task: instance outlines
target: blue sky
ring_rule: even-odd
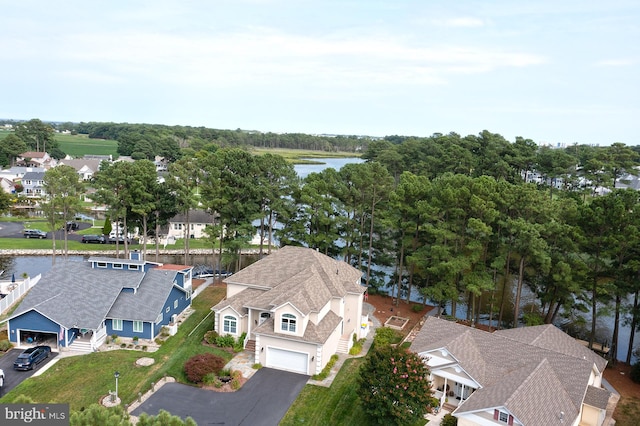
[[[1,118],[65,121],[104,121],[199,126],[281,132],[428,136],[434,133],[476,134],[486,129],[512,141],[519,135],[538,143],[640,144],[640,1],[540,0],[443,1],[435,0],[299,0],[69,1],[61,2],[0,0]]]

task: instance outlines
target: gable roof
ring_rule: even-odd
[[[44,152],[31,151],[27,151],[20,154],[19,153],[19,157],[24,158],[39,159],[43,159],[46,157],[48,157],[48,153]]]
[[[193,224],[198,223],[202,223],[209,224],[213,223],[214,219],[213,215],[203,210],[189,210],[189,222]],[[173,217],[168,221],[171,223],[186,223],[186,216],[184,213],[179,213]]]
[[[151,269],[147,272],[92,268],[89,262],[68,262],[58,262],[30,291],[11,317],[14,318],[31,310],[38,312],[66,328],[74,328],[97,329],[106,317],[130,320],[155,321],[173,287],[173,281],[177,273],[175,271]],[[122,292],[124,288],[136,289],[136,292]]]
[[[595,364],[600,372],[604,371],[607,361],[588,348],[580,344],[576,344],[575,340],[557,327],[551,324],[535,326],[514,328],[496,331],[495,334],[538,347],[562,353],[569,356],[590,360]]]
[[[177,275],[177,271],[159,270],[154,268],[147,271],[144,275],[143,281],[135,293],[130,292],[126,292],[119,295],[112,307],[106,315],[107,318],[114,318],[132,320],[154,322],[162,310],[164,305],[173,287],[173,281]]]
[[[33,180],[35,181],[44,179],[45,172],[38,172],[30,171],[32,172],[27,172],[23,175],[22,180]]]
[[[532,424],[560,424],[559,412],[564,412],[566,418],[573,419],[578,415],[589,381],[594,364],[593,360],[583,355],[579,348],[568,348],[564,346],[582,346],[571,338],[565,339],[545,327],[534,327],[515,329],[507,337],[502,333],[490,333],[433,317],[427,317],[424,325],[411,345],[411,349],[427,357],[429,352],[444,348],[455,357],[461,366],[482,386],[456,409],[456,414],[505,406],[517,418],[525,424],[539,418],[540,412],[547,411],[555,415],[543,422],[536,420]],[[543,347],[553,340],[562,340],[561,348]]]
[[[64,159],[57,164],[62,165],[66,165],[74,168],[79,173],[84,167],[88,167],[91,171],[96,172],[100,169],[101,160],[95,159]]]
[[[348,293],[362,294],[365,290],[364,286],[360,285],[361,271],[344,262],[333,259],[312,249],[292,246],[285,246],[269,255],[225,279],[224,283],[240,285],[264,291],[258,293],[242,291],[237,296],[244,306],[269,310],[289,302],[305,315],[313,311],[318,312],[332,297],[343,297]],[[225,305],[225,300],[214,307],[214,311]]]

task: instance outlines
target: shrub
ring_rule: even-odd
[[[13,346],[9,340],[4,340],[0,341],[0,351],[5,352],[6,352],[12,348]]]
[[[138,336],[134,336],[132,340],[133,340],[134,343],[137,343],[139,339],[139,338]]]
[[[229,369],[223,369],[218,372],[218,376],[223,377],[230,377],[231,375],[231,370]]]
[[[147,345],[143,345],[142,348],[143,351],[147,351],[148,348]]]
[[[216,374],[223,368],[226,363],[222,357],[210,353],[206,353],[193,356],[185,363],[184,370],[188,380],[194,383],[201,383],[206,375],[212,373]]]
[[[233,348],[235,352],[239,352],[243,350],[244,348],[244,343],[246,336],[246,332],[243,332],[238,338],[235,343],[234,342]]]
[[[215,373],[209,373],[204,376],[202,382],[206,385],[215,385],[215,380],[220,381]]]
[[[349,354],[352,355],[359,355],[362,350],[364,343],[366,339],[355,340],[354,338],[354,344],[350,350],[349,349]],[[354,336],[355,338],[355,333]]]
[[[233,347],[235,343],[235,338],[231,335],[228,334],[223,336],[218,336],[215,340],[215,344],[220,347]]]
[[[209,344],[214,344],[216,340],[217,337],[219,337],[219,334],[214,330],[209,330],[211,331],[207,331],[204,336],[204,340]]]
[[[213,383],[213,386],[216,388],[221,388],[223,386],[223,382],[218,378],[216,377]]]
[[[126,348],[126,343],[123,343],[119,346],[122,348]]]
[[[376,331],[374,339],[374,346],[383,346],[388,345],[394,343],[398,343],[401,339],[401,335],[394,330],[388,327],[378,327]]]
[[[241,387],[241,383],[239,379],[234,378],[234,379],[231,380],[231,387],[233,390],[237,390]]]
[[[239,370],[233,370],[232,372],[231,370],[230,376],[234,379],[241,379],[242,377],[242,372]]]
[[[330,373],[331,369],[335,364],[339,358],[337,354],[333,354],[335,355],[332,355],[329,361],[320,373],[312,376],[312,379],[320,381],[326,379]]]
[[[440,424],[442,426],[457,426],[457,418],[448,413],[446,414],[445,414]]]
[[[416,312],[420,312],[424,309],[424,305],[414,304],[411,308],[412,311],[418,313]]]
[[[252,365],[252,368],[256,370],[260,369],[262,368],[262,364],[260,363],[256,363]]]

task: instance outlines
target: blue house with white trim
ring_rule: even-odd
[[[140,259],[140,253],[132,252],[129,260],[106,257],[91,257],[87,261],[58,263],[33,287],[8,321],[9,340],[20,347],[34,342],[50,344],[53,349],[67,348],[75,343],[92,351],[104,343],[107,336],[116,335],[122,337],[152,340],[159,334],[162,328],[175,321],[176,317],[191,305],[192,283],[192,266],[155,263]]]

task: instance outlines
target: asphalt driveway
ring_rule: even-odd
[[[184,419],[191,416],[199,426],[210,425],[277,425],[283,417],[309,379],[308,376],[267,368],[261,368],[236,392],[225,393],[202,389],[178,383],[168,383],[164,385],[130,414],[137,416],[144,413],[151,415],[157,415],[161,408]]]
[[[0,397],[1,397],[26,379],[32,376],[59,354],[56,352],[51,352],[48,359],[46,359],[36,366],[35,370],[23,371],[17,371],[13,369],[13,364],[16,359],[23,349],[12,349],[0,358],[0,369],[4,370],[5,377],[4,386],[0,390]]]

